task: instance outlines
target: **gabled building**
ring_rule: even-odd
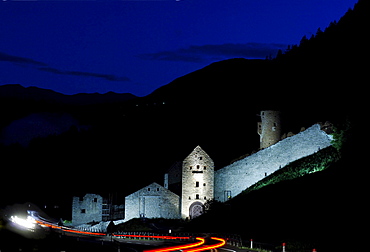
[[[179,196],[162,186],[155,182],[129,195],[125,199],[125,221],[129,220],[133,218],[166,218],[173,219],[180,218],[179,212],[180,198]]]

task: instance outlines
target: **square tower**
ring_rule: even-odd
[[[181,205],[181,217],[184,219],[188,218],[192,219],[202,214],[204,210],[204,204],[206,201],[214,198],[214,162],[204,150],[198,145],[183,162],[182,169],[182,182]]]
[[[263,149],[275,144],[276,143],[281,140],[281,116],[280,111],[264,110],[266,111],[261,111],[260,118],[261,116],[261,122],[258,122],[258,127],[257,131],[260,136],[260,149]]]

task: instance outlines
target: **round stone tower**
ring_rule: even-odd
[[[260,115],[261,119],[261,122],[258,122],[258,133],[260,136],[260,149],[263,149],[268,147],[280,141],[281,137],[281,122],[280,111],[264,110],[266,111],[261,111]]]
[[[203,206],[206,201],[214,198],[214,162],[204,150],[198,145],[183,162],[182,171],[182,184],[181,207],[181,217],[184,219],[188,218],[192,219],[202,214],[203,212]]]

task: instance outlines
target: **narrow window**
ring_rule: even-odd
[[[150,191],[150,188],[148,188],[148,191]]]
[[[199,160],[202,160],[202,157],[199,157]]]
[[[199,182],[197,180],[196,185],[196,187],[199,187]]]
[[[199,167],[201,166],[197,165],[197,169],[201,168]]]
[[[192,166],[190,166],[190,170],[192,170]]]
[[[93,202],[97,202],[97,198],[94,198]]]
[[[206,200],[207,199],[205,195],[204,200]]]
[[[204,166],[204,170],[206,170],[206,166]]]
[[[203,183],[203,186],[206,186],[206,183]]]
[[[196,199],[199,199],[199,194],[196,194]]]
[[[86,213],[86,209],[81,209],[81,213],[84,214]]]
[[[191,200],[191,197],[189,195],[189,200]]]
[[[159,191],[159,188],[157,188],[157,191]]]

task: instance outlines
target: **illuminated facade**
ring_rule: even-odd
[[[86,194],[85,196],[81,197],[73,197],[72,208],[72,223],[75,225],[93,222],[98,222],[102,221],[103,203],[103,199],[100,195],[94,194]]]
[[[179,196],[162,186],[155,182],[125,197],[125,221],[134,218],[161,218],[176,219],[180,218],[179,213],[179,205],[180,203]]]
[[[182,169],[182,181],[181,204],[181,216],[183,219],[188,218],[192,219],[202,214],[203,212],[203,206],[206,201],[214,198],[214,162],[204,150],[198,145],[191,153],[183,162]]]

